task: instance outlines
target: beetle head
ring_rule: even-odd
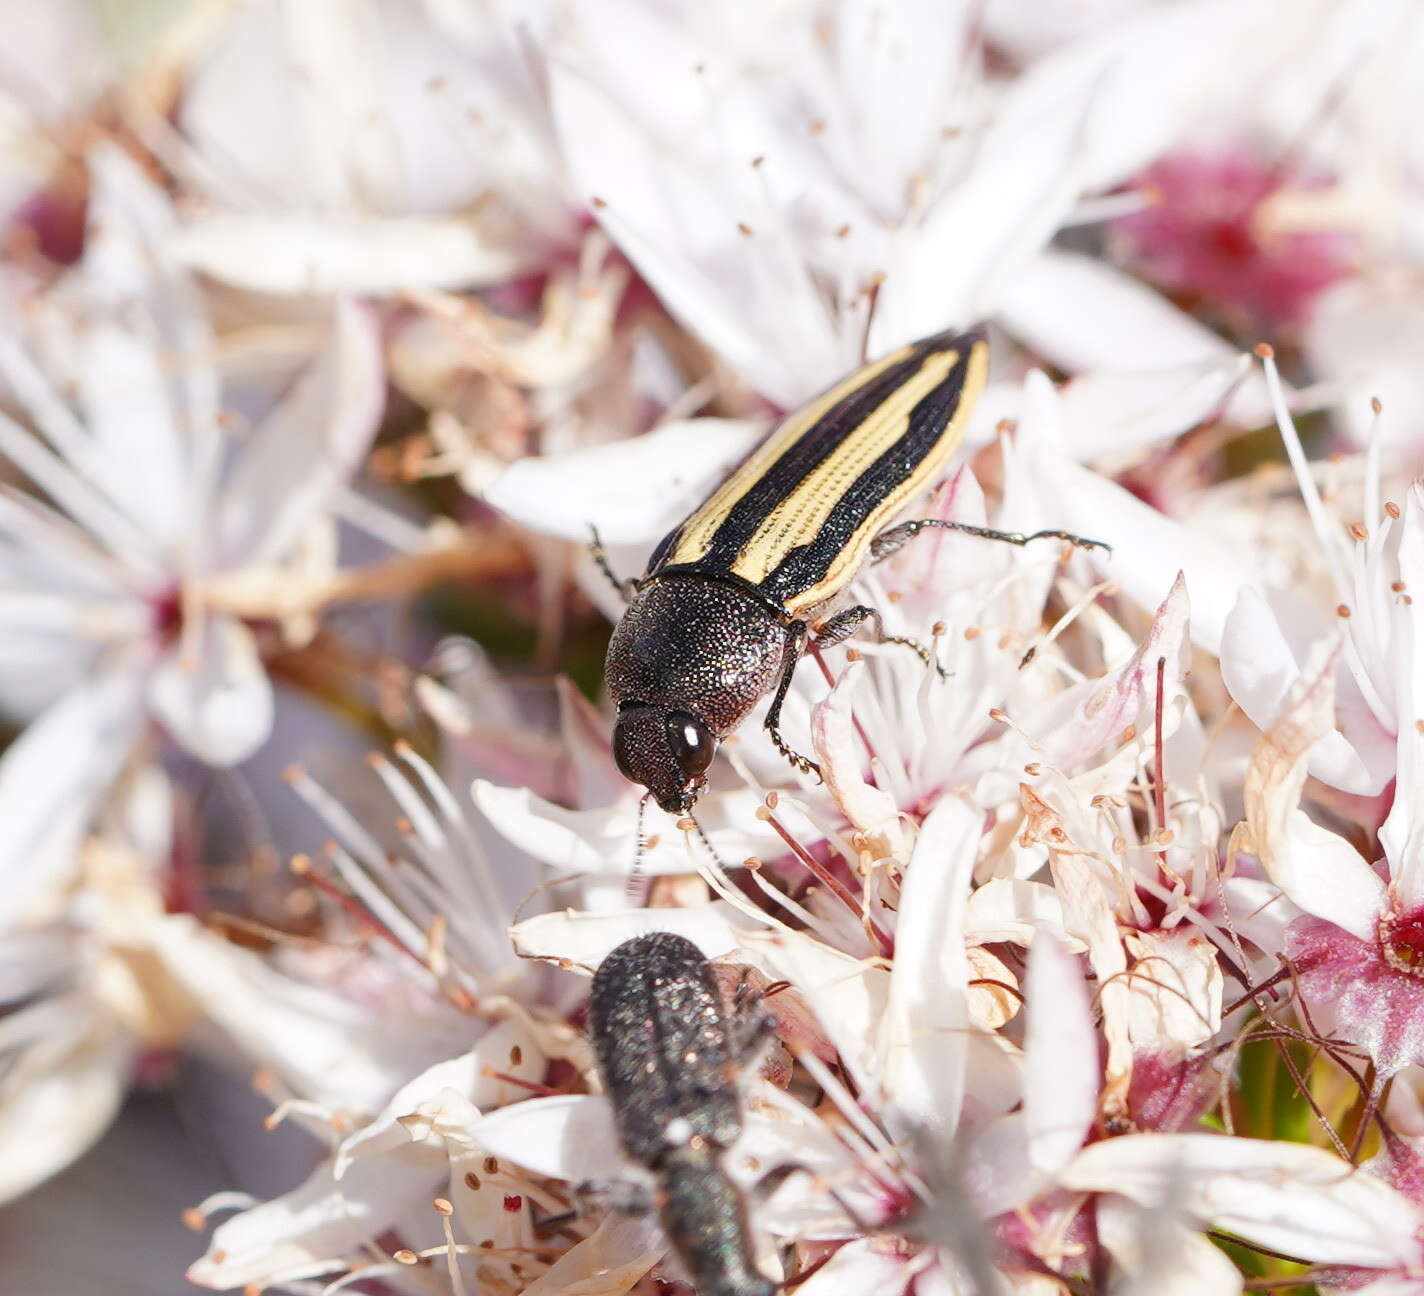
[[[631,781],[647,787],[664,812],[681,815],[689,812],[705,781],[705,773],[718,747],[718,738],[704,721],[689,712],[636,702],[624,702],[620,708],[615,725],[612,744],[613,755],[620,772]]]

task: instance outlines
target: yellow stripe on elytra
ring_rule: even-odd
[[[916,372],[899,385],[843,439],[841,444],[771,511],[742,548],[730,570],[753,583],[762,583],[791,550],[813,541],[848,488],[906,433],[912,408],[944,381],[961,356],[954,350],[928,354]]]
[[[980,341],[971,349],[959,401],[951,418],[934,448],[896,489],[887,494],[840,549],[821,580],[786,601],[786,610],[793,615],[799,615],[829,600],[855,576],[875,535],[915,496],[928,487],[943,470],[957,447],[986,380],[988,364],[988,346]],[[960,357],[950,351],[929,359],[926,368],[939,357],[948,361],[938,370],[941,380]],[[897,420],[902,434],[907,415]]]
[[[716,532],[736,505],[756,483],[762,479],[791,444],[823,417],[835,405],[875,378],[888,368],[906,359],[913,349],[912,343],[852,374],[808,405],[792,414],[744,464],[684,523],[677,545],[663,561],[667,565],[697,562],[706,556]]]

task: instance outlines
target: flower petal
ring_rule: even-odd
[[[1116,1193],[1149,1207],[1173,1201],[1197,1220],[1263,1245],[1324,1264],[1345,1264],[1387,1269],[1417,1261],[1419,1247],[1415,1236],[1422,1223],[1419,1209],[1381,1181],[1322,1150],[1305,1145],[1202,1134],[1173,1135],[1143,1134],[1111,1138],[1085,1149],[1062,1174],[1065,1186],[1083,1191]]]
[[[228,1219],[215,1230],[207,1254],[188,1269],[187,1279],[200,1286],[223,1291],[256,1283],[259,1287],[340,1271],[365,1252],[365,1246],[410,1209],[434,1196],[444,1176],[447,1161],[443,1148],[423,1148],[421,1154],[405,1161],[391,1156],[358,1160],[339,1181],[334,1177],[332,1162],[323,1163],[299,1188]]]
[[[804,1283],[798,1286],[799,1296],[844,1296],[847,1292],[858,1296],[899,1296],[906,1291],[911,1273],[903,1257],[876,1248],[871,1241],[862,1239],[851,1242],[841,1247]]]
[[[1262,730],[1269,728],[1300,672],[1299,662],[1266,599],[1255,589],[1242,587],[1224,625],[1220,653],[1223,682],[1247,716]],[[1391,752],[1356,748],[1333,725],[1312,746],[1308,760],[1311,773],[1339,789],[1367,796],[1380,792],[1394,772]]]
[[[958,1123],[964,1090],[969,1022],[966,997],[967,967],[963,944],[964,915],[983,817],[968,804],[950,795],[938,804],[921,827],[901,894],[889,1001],[880,1030],[884,1083],[892,1129],[901,1138],[923,1128],[951,1136]]]
[[[999,302],[998,317],[1012,332],[1059,367],[1074,373],[1132,370],[1154,371],[1185,366],[1210,367],[1238,362],[1238,353],[1207,327],[1170,304],[1140,281],[1094,257],[1050,250],[1033,259],[1013,279]],[[1072,313],[1061,310],[1063,301],[1075,302]]]
[[[1140,1209],[1111,1196],[1099,1202],[1096,1214],[1098,1237],[1134,1291],[1149,1291],[1167,1296],[1239,1296],[1243,1289],[1241,1273],[1222,1250],[1172,1217],[1169,1203],[1156,1211]]]
[[[622,1296],[632,1290],[665,1252],[666,1244],[650,1220],[614,1214],[607,1216],[591,1234],[564,1253],[555,1263],[522,1291],[522,1296]]]
[[[1310,749],[1333,724],[1334,676],[1340,648],[1325,641],[1313,650],[1283,705],[1279,716],[1258,742],[1245,778],[1244,798],[1251,843],[1272,880],[1303,910],[1332,922],[1363,940],[1371,940],[1385,897],[1385,885],[1349,842],[1313,822],[1299,806]]]
[[[702,496],[726,476],[765,433],[765,424],[750,420],[701,418],[669,422],[641,436],[554,455],[530,456],[511,465],[484,492],[485,501],[529,529],[586,544],[595,526],[608,544],[654,544],[681,521]]]
[[[1400,646],[1395,650],[1396,690],[1395,707],[1398,718],[1397,759],[1394,804],[1380,831],[1380,839],[1391,865],[1391,880],[1402,907],[1408,910],[1424,901],[1424,754],[1424,623],[1424,605],[1411,599],[1395,613],[1405,628]],[[1398,561],[1401,573],[1424,573],[1424,492],[1416,481],[1409,489]]]
[[[259,564],[284,558],[341,485],[347,481],[364,458],[379,424],[386,395],[378,325],[372,312],[342,300],[335,309],[331,334],[322,352],[246,440],[240,456],[223,487],[216,518],[218,557],[225,563]]]
[[[861,745],[854,728],[853,703],[855,690],[865,675],[865,662],[859,661],[848,664],[825,700],[812,707],[812,738],[825,784],[851,825],[865,835],[876,857],[900,858],[907,845],[907,837],[895,799],[886,791],[868,782],[861,772]]]
[[[610,1103],[603,1095],[578,1094],[536,1099],[515,1103],[484,1116],[470,1128],[470,1138],[494,1156],[504,1158],[537,1174],[577,1184],[589,1180],[602,1180],[628,1164],[619,1140]]]
[[[521,269],[525,258],[484,238],[477,224],[469,219],[412,216],[371,217],[335,212],[316,216],[299,213],[215,213],[196,217],[172,236],[171,251],[193,269],[239,287],[270,293],[307,295],[344,294],[380,294],[411,287],[456,288],[480,287],[506,280]]]
[[[117,666],[80,684],[36,719],[0,758],[0,874],[5,884],[0,890],[0,925],[9,926],[33,904],[41,892],[76,868],[79,841],[111,783],[131,753],[141,730],[142,677],[137,665]]]
[[[52,1018],[40,1041],[14,1056],[7,1051],[4,1085],[0,1093],[0,1203],[7,1203],[30,1190],[86,1152],[112,1121],[127,1091],[136,1045],[135,1040],[102,1005],[75,995],[46,1000],[11,1013],[7,1020],[12,1026],[18,1014],[40,1012]]]
[[[1029,1161],[1043,1176],[1053,1176],[1075,1156],[1096,1116],[1099,1084],[1098,1047],[1085,985],[1077,960],[1070,956],[1051,932],[1041,932],[1031,948],[1026,986],[1027,1022],[1025,1041],[1024,1110]]]
[[[614,947],[633,937],[655,931],[671,931],[693,941],[707,958],[718,958],[737,949],[737,935],[720,911],[720,903],[697,908],[637,909],[613,913],[594,913],[570,911],[540,915],[517,924],[509,930],[516,953],[521,957],[544,959],[562,966],[586,969],[591,974]]]
[[[264,668],[256,641],[248,627],[231,616],[216,615],[203,618],[192,654],[186,642],[181,642],[166,653],[149,682],[149,699],[154,712],[182,746],[203,762],[222,767],[231,766],[251,756],[265,741],[271,729],[274,705],[272,686]]]

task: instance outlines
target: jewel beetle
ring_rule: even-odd
[[[780,730],[780,711],[810,634],[820,646],[840,642],[880,614],[865,604],[836,609],[837,601],[864,563],[884,560],[925,528],[942,527],[1021,544],[1049,535],[1087,546],[1096,543],[1054,530],[1028,536],[932,519],[889,523],[940,476],[960,441],[987,374],[989,345],[981,328],[961,333],[948,331],[899,348],[847,377],[783,421],[716,490],[656,547],[641,578],[619,583],[594,536],[594,558],[629,602],[610,639],[604,678],[617,710],[613,739],[614,761],[627,779],[645,787],[664,811],[682,815],[691,811],[721,740],[733,732],[767,693],[774,693],[764,724],[777,749],[803,771],[818,772],[815,764],[789,747]]]

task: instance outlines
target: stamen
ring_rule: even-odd
[[[538,1095],[545,1097],[565,1096],[565,1091],[540,1083],[517,1077],[489,1066],[484,1066],[481,1073],[485,1076]]]
[[[260,1204],[261,1199],[244,1192],[228,1190],[212,1194],[197,1205],[181,1212],[185,1226],[195,1231],[205,1228],[215,1214],[248,1210]]]
[[[436,1198],[433,1204],[439,1216],[445,1240],[445,1254],[452,1291],[452,1296],[468,1296],[459,1265],[459,1255],[461,1250],[456,1242],[450,1217],[453,1213],[453,1206],[447,1199]]]
[[[862,915],[860,903],[846,886],[809,853],[783,825],[773,812],[774,794],[768,794],[767,803],[756,810],[756,817],[768,823],[794,854],[818,880],[835,894],[859,919]],[[882,953],[889,948],[889,941],[884,932],[871,922],[870,926],[876,941],[882,948]]]

